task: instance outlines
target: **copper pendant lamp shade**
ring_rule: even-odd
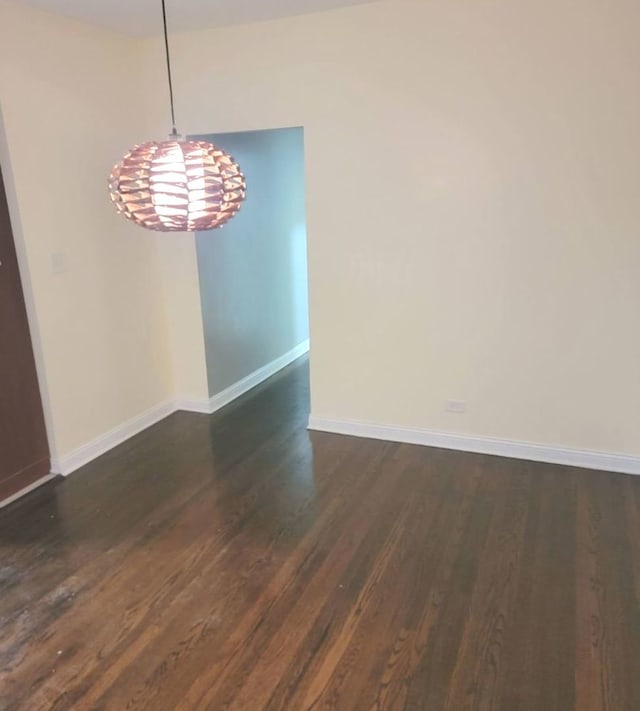
[[[109,179],[110,197],[118,212],[144,228],[159,231],[204,231],[220,227],[237,214],[246,195],[246,182],[239,166],[230,155],[209,142],[181,140],[176,129],[165,6],[165,0],[162,0],[163,21],[173,129],[168,141],[148,142],[132,148],[112,170]]]
[[[169,140],[162,142],[150,142],[137,146],[127,153],[120,163],[113,168],[109,181],[110,194],[118,212],[144,228],[161,231],[203,231],[220,227],[237,214],[246,195],[245,179],[237,163],[222,150],[207,142]]]

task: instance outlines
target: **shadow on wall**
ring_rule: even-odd
[[[304,150],[303,128],[282,129],[196,136],[211,141],[229,153],[238,161],[247,179],[247,198],[239,214],[219,231],[197,233],[197,250],[210,397],[215,395],[291,351],[309,338]]]

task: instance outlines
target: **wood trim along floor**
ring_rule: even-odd
[[[408,428],[395,426],[332,419],[311,415],[309,419],[309,429],[313,430],[394,442],[404,443],[525,460],[578,467],[603,471],[640,475],[640,457],[613,453],[581,450],[524,442]]]

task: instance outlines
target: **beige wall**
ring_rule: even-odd
[[[53,453],[58,459],[171,396],[173,390],[160,264],[155,236],[129,225],[109,206],[105,182],[111,166],[130,144],[145,138],[144,97],[135,98],[137,44],[114,34],[0,1],[0,103],[3,125],[0,157],[9,187],[13,220],[29,299]],[[51,257],[54,252],[66,255],[67,272],[52,274]]]
[[[186,134],[304,125],[306,142],[312,351],[312,410],[317,416],[640,455],[639,219],[640,167],[640,48],[636,40],[640,8],[629,0],[461,1],[391,0],[344,10],[251,26],[184,34],[173,39],[178,123]],[[168,131],[161,40],[138,42],[0,1],[0,156],[7,179],[22,263],[37,320],[36,337],[53,443],[60,457],[166,399],[208,397],[194,236],[147,234],[117,217],[105,198],[105,178],[111,165],[131,143]],[[468,412],[460,416],[443,412],[446,399],[466,400]],[[51,254],[64,252],[69,267],[64,274],[51,274]]]
[[[157,244],[159,251],[165,306],[169,330],[169,342],[173,379],[173,392],[185,409],[189,409],[189,402],[201,403],[209,400],[209,391],[207,373],[197,254],[194,234],[156,233]],[[152,136],[162,137],[162,132],[158,131]]]
[[[640,46],[637,41],[640,6],[627,0],[482,1],[438,2],[392,0],[333,12],[258,25],[180,35],[174,42],[176,94],[180,126],[193,133],[304,125],[306,135],[312,355],[312,409],[316,416],[472,434],[594,450],[640,455],[639,221],[640,167]],[[165,116],[160,44],[155,40],[145,43],[151,112]],[[456,416],[443,411],[446,399],[466,400],[468,413]],[[165,262],[170,265],[172,245],[166,245]]]

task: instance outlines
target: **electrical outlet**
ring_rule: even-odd
[[[446,411],[451,413],[458,414],[464,414],[466,411],[466,401],[448,400],[445,407]]]

